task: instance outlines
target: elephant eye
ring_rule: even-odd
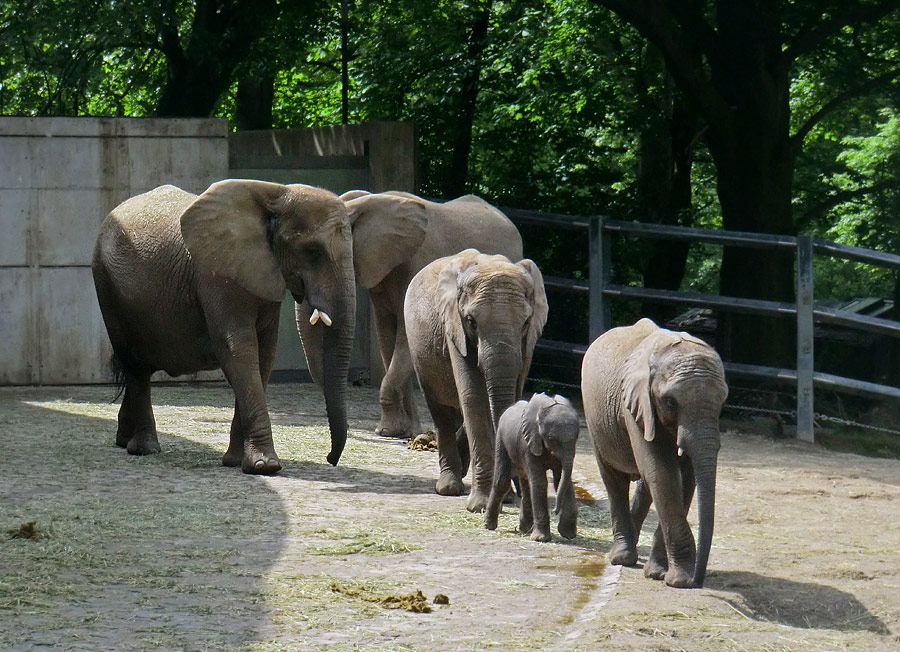
[[[311,266],[317,266],[322,260],[324,256],[322,249],[318,246],[314,245],[307,245],[302,250],[302,255],[307,264]]]
[[[671,396],[665,396],[663,400],[664,404],[665,404],[666,408],[672,411],[677,411],[677,402],[675,398]]]
[[[469,328],[474,331],[477,330],[477,325],[475,320],[473,316],[471,315],[466,315],[465,320],[466,323]]]

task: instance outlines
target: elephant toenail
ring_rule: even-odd
[[[258,460],[254,465],[256,469],[260,469],[264,467],[265,463],[263,460]]]

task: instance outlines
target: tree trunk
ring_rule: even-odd
[[[484,2],[475,11],[471,25],[471,31],[466,56],[467,68],[463,75],[459,103],[456,117],[450,167],[446,176],[443,190],[445,198],[453,198],[465,194],[468,175],[468,166],[472,143],[472,131],[475,117],[480,78],[483,66],[483,57],[487,42],[487,35],[490,18],[490,3]]]
[[[696,114],[685,107],[682,99],[676,99],[673,103],[671,116],[661,128],[641,135],[639,150],[640,160],[638,178],[639,204],[642,210],[639,220],[658,224],[690,226],[693,221],[690,215],[692,200],[691,172],[693,145],[697,130]],[[690,242],[649,240],[647,244],[649,250],[643,272],[644,287],[678,291],[684,277]],[[645,300],[642,307],[643,314],[662,326],[678,312],[679,306]]]
[[[707,140],[717,168],[717,188],[725,229],[780,234],[794,234],[791,200],[795,153],[790,138],[790,80],[787,68],[776,65],[782,46],[777,15],[763,12],[753,3],[719,3],[717,49],[711,61],[712,81],[729,107],[729,114],[711,122]],[[724,250],[720,278],[720,295],[788,302],[794,301],[793,252],[728,247]],[[716,347],[727,360],[777,366],[792,366],[795,356],[793,340],[794,325],[785,318],[720,312]]]
[[[275,0],[240,0],[226,3],[222,0],[197,0],[187,44],[183,47],[177,26],[171,23],[160,27],[160,40],[162,49],[166,57],[167,77],[156,112],[159,117],[206,117],[210,115],[231,83],[235,67],[248,56],[253,45],[277,15],[278,6]]]
[[[242,77],[238,84],[236,98],[235,114],[236,130],[260,130],[271,129],[273,124],[274,74],[267,73],[262,75]]]

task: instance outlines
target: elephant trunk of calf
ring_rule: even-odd
[[[696,587],[702,587],[705,577],[714,528],[717,463],[717,455],[719,447],[719,437],[717,425],[710,428],[711,434],[694,439],[686,437],[685,449],[692,462],[696,487],[696,497],[698,517],[698,532],[695,567],[693,580]],[[681,432],[678,441],[682,441]]]
[[[572,474],[572,463],[568,461],[563,461],[561,477],[556,492],[556,510],[559,514],[558,530],[561,536],[568,538],[576,537],[577,519],[577,504]]]

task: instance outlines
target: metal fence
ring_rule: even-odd
[[[587,294],[589,298],[589,343],[612,326],[609,305],[612,298],[628,298],[674,303],[687,306],[754,314],[794,316],[797,324],[797,368],[790,369],[735,363],[724,363],[728,376],[741,376],[786,381],[795,385],[797,397],[797,438],[813,442],[814,387],[856,394],[900,399],[900,388],[815,371],[813,363],[814,339],[814,323],[819,322],[847,327],[900,338],[900,322],[836,309],[813,306],[813,254],[828,256],[900,270],[900,256],[892,254],[839,244],[806,235],[788,236],[616,221],[598,215],[586,218],[505,208],[504,212],[516,223],[585,231],[588,237],[589,259],[589,282],[555,277],[544,277],[546,287]],[[792,250],[796,257],[796,303],[749,299],[692,292],[653,289],[611,283],[611,242],[616,235],[627,235],[650,239],[676,240],[727,246]],[[587,345],[543,340],[537,346],[547,350],[579,355],[584,353]]]

